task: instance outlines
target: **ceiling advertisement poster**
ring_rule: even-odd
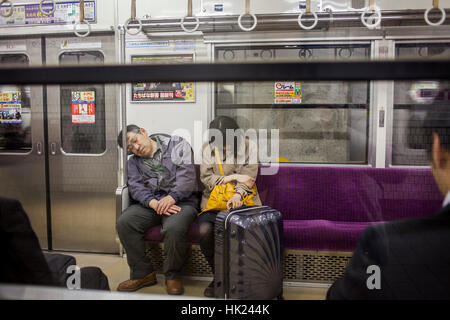
[[[195,102],[195,86],[194,82],[140,82],[132,84],[131,101],[134,102]],[[193,63],[193,54],[169,54],[167,55],[136,55],[131,57],[132,64],[162,64]]]

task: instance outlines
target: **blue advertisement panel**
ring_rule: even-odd
[[[40,9],[39,2],[31,4],[18,4],[13,6],[13,14],[8,17],[4,17],[0,16],[0,26],[5,25],[31,25],[54,24],[73,24],[79,21],[80,10],[79,9],[79,1],[68,1],[66,2],[57,2],[55,11],[48,15],[41,12]],[[85,20],[91,23],[96,23],[96,0],[84,1],[85,13]],[[53,4],[49,2],[48,3],[44,3],[42,7],[45,12],[51,12],[53,8]],[[0,8],[0,9],[3,14],[8,13],[10,9],[7,5]]]

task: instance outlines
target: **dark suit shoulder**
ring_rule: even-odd
[[[361,236],[351,259],[342,277],[335,282],[330,289],[327,296],[328,299],[450,299],[450,238],[450,205],[438,211],[435,215],[421,218],[401,220],[367,227]],[[369,271],[371,266],[379,267],[380,281],[380,289],[369,289],[366,284],[371,275]]]

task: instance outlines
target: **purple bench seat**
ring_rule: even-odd
[[[257,177],[257,186],[263,204],[273,207],[282,213],[284,222],[284,245],[285,249],[339,251],[353,251],[360,236],[364,229],[371,224],[430,215],[439,209],[442,203],[442,198],[429,169],[381,169],[354,167],[309,167],[290,165],[282,165],[276,175]],[[161,242],[160,227],[154,227],[146,233],[146,240]],[[191,226],[189,237],[192,243],[198,243],[197,222]]]

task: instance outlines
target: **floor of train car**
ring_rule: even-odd
[[[112,291],[116,291],[118,285],[129,278],[129,268],[126,259],[119,256],[102,254],[80,253],[67,252],[67,254],[74,256],[79,267],[92,266],[96,266],[101,268],[108,278],[109,284]],[[284,286],[284,298],[287,300],[324,300],[328,289],[328,285],[315,285],[301,284],[303,285]],[[185,289],[184,297],[191,296],[195,298],[204,298],[203,291],[210,281],[206,280],[203,281],[186,278],[183,282]],[[156,285],[140,289],[135,293],[146,294],[167,294],[165,288],[163,275],[157,275],[158,282]],[[64,253],[66,252],[52,251],[56,253]]]

